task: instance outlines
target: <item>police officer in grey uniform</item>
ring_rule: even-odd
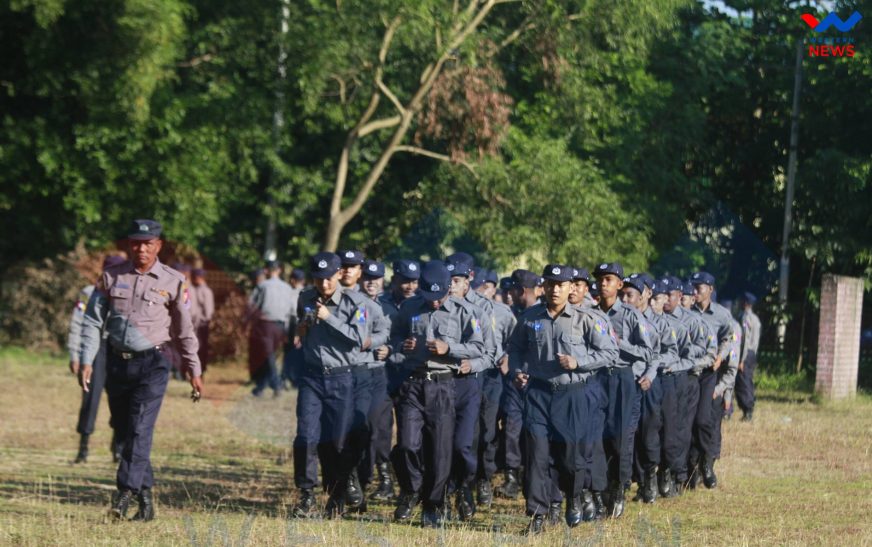
[[[715,412],[711,402],[723,396],[723,387],[718,392],[718,370],[728,358],[733,340],[733,320],[729,311],[718,303],[712,301],[712,294],[715,284],[715,277],[707,272],[701,271],[693,274],[690,280],[694,288],[695,305],[690,310],[700,316],[717,340],[717,353],[712,366],[702,371],[699,378],[700,393],[694,425],[693,441],[689,457],[691,470],[695,464],[699,466],[700,475],[706,488],[714,488],[717,484],[717,478],[714,471],[716,432]],[[697,482],[692,480],[691,487],[695,486]]]
[[[79,451],[73,463],[83,463],[87,461],[89,450],[89,439],[94,430],[97,413],[99,409],[101,394],[104,388],[106,375],[106,352],[105,343],[102,343],[94,360],[90,387],[90,391],[83,391],[76,431],[80,434]],[[81,332],[85,309],[94,289],[94,285],[88,285],[81,290],[76,304],[71,315],[68,337],[68,349],[70,357],[69,367],[72,373],[78,377],[80,366],[81,340]],[[104,271],[108,268],[125,262],[126,258],[116,255],[107,255],[104,260],[102,267]],[[117,463],[120,456],[116,437],[113,428],[113,436],[110,446],[114,462]]]
[[[399,357],[398,364],[409,373],[398,392],[397,427],[397,442],[392,457],[401,487],[401,494],[393,517],[400,522],[409,520],[420,496],[423,503],[422,525],[430,527],[441,526],[444,518],[446,487],[451,469],[455,419],[455,375],[470,373],[474,360],[481,359],[484,349],[481,326],[477,324],[474,308],[464,300],[449,294],[451,275],[442,261],[430,261],[421,268],[420,294],[408,300],[392,320],[391,333],[392,353]]]
[[[545,302],[531,307],[520,316],[508,346],[509,374],[520,387],[527,387],[524,417],[526,447],[524,488],[527,514],[530,518],[529,533],[536,534],[543,530],[547,513],[552,502],[552,462],[558,473],[558,482],[567,499],[565,517],[570,528],[582,522],[582,494],[590,435],[591,409],[603,397],[600,385],[590,381],[595,370],[611,363],[617,358],[617,348],[607,335],[600,319],[568,304],[573,268],[564,265],[550,264],[543,270]],[[601,328],[595,328],[598,320]]]
[[[294,290],[280,278],[281,265],[275,261],[269,261],[266,266],[269,277],[254,288],[250,298],[251,328],[249,354],[249,368],[256,385],[252,392],[255,397],[261,396],[267,385],[273,390],[274,396],[278,396],[282,388],[276,367],[276,354],[282,346],[288,333],[288,328],[291,322]]]
[[[314,287],[306,290],[300,295],[297,314],[300,318],[295,344],[303,349],[305,365],[300,376],[297,403],[297,432],[294,442],[294,479],[301,496],[293,511],[296,517],[309,517],[318,515],[314,489],[318,483],[318,459],[320,459],[324,488],[329,496],[325,514],[329,518],[341,516],[345,511],[345,487],[355,462],[347,445],[354,412],[354,398],[353,369],[363,364],[364,350],[368,349],[367,309],[358,293],[342,290],[339,282],[341,262],[339,256],[331,252],[321,252],[311,258],[310,274],[314,281]]]
[[[735,389],[736,400],[743,413],[742,422],[750,422],[753,418],[755,399],[754,374],[757,364],[757,354],[762,326],[759,318],[753,310],[756,299],[755,295],[749,292],[745,292],[742,299],[743,308],[740,320],[742,331],[742,344]]]
[[[203,389],[196,336],[189,315],[187,290],[184,275],[160,263],[157,256],[162,246],[160,224],[152,220],[134,220],[128,234],[131,260],[109,268],[104,272],[88,303],[82,325],[81,382],[84,390],[90,391],[94,362],[102,341],[104,328],[107,334],[107,390],[114,429],[124,444],[116,479],[117,492],[110,514],[117,519],[125,518],[133,496],[138,497],[139,511],[135,518],[145,521],[155,518],[151,491],[154,480],[150,457],[154,428],[168,381],[171,365],[162,352],[173,336],[177,340],[185,367],[194,391],[192,397],[197,401]]]
[[[459,252],[451,255],[445,260],[446,268],[451,274],[451,295],[464,300],[474,307],[476,323],[482,334],[485,351],[481,359],[472,360],[473,366],[469,373],[457,375],[455,379],[456,406],[455,410],[454,453],[452,468],[452,476],[449,482],[449,494],[456,492],[456,507],[460,520],[465,521],[470,520],[476,510],[471,487],[477,475],[478,455],[476,437],[481,407],[481,375],[487,370],[495,370],[495,356],[499,342],[494,337],[495,320],[493,314],[493,303],[475,291],[470,289],[474,274],[474,258],[466,253]]]
[[[366,322],[365,345],[368,349],[359,355],[359,365],[353,368],[354,400],[354,412],[348,446],[353,463],[346,486],[345,499],[347,507],[362,512],[367,510],[364,489],[369,480],[371,473],[365,473],[362,486],[358,472],[358,468],[366,459],[365,455],[368,451],[371,432],[369,416],[372,408],[373,394],[373,382],[379,379],[378,375],[383,373],[383,361],[378,359],[371,349],[387,345],[390,332],[390,321],[386,319],[379,304],[358,290],[358,283],[362,276],[365,259],[361,251],[348,249],[339,252],[341,262],[340,283],[344,291],[357,302],[358,306],[363,306]]]
[[[624,304],[618,299],[618,294],[623,285],[623,267],[617,262],[599,264],[594,271],[600,294],[598,308],[608,316],[619,346],[619,356],[613,366],[604,367],[599,372],[598,377],[608,397],[603,443],[608,462],[609,492],[606,500],[611,517],[618,518],[623,514],[626,490],[632,478],[632,463],[633,441],[641,404],[641,390],[650,387],[650,366],[653,350],[650,333],[641,314],[636,308]]]

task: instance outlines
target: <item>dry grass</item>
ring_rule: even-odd
[[[124,543],[143,545],[289,545],[312,544],[351,545],[508,545],[529,543],[521,533],[525,525],[522,502],[501,502],[477,515],[472,526],[451,525],[442,531],[423,530],[416,526],[389,524],[392,506],[376,505],[366,517],[334,521],[300,521],[287,518],[287,507],[294,499],[289,448],[294,425],[294,395],[274,400],[252,400],[241,383],[245,375],[242,367],[214,367],[208,377],[208,397],[196,407],[189,403],[186,385],[172,381],[160,416],[153,454],[157,479],[158,519],[148,524],[107,522],[104,516],[114,485],[114,469],[109,456],[108,414],[104,401],[93,442],[89,464],[72,466],[77,440],[74,430],[80,392],[62,360],[16,350],[0,351],[0,370],[5,381],[0,400],[0,545],[115,545]],[[675,500],[660,500],[650,507],[631,502],[627,515],[619,521],[573,529],[553,528],[534,543],[547,545],[640,544],[817,544],[872,545],[872,454],[872,399],[864,397],[845,403],[817,404],[804,394],[770,395],[760,402],[754,424],[725,423],[725,454],[718,466],[720,485],[716,491],[699,491]]]

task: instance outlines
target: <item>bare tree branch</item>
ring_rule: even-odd
[[[398,115],[393,117],[376,120],[368,123],[360,128],[357,133],[357,137],[361,138],[371,133],[398,125],[401,121],[402,117]]]
[[[395,152],[405,152],[428,157],[446,162],[460,164],[467,168],[472,174],[477,176],[473,166],[467,162],[462,160],[456,160],[447,155],[424,149],[416,146],[406,145],[400,145],[395,148]]]
[[[391,102],[397,109],[401,115],[405,114],[406,110],[402,104],[396,96],[384,83],[381,78],[378,78],[376,82],[379,89]]]

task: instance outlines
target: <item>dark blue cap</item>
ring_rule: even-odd
[[[128,261],[124,257],[117,255],[108,255],[104,258],[102,266],[104,270],[108,268],[122,264]]]
[[[291,273],[291,278],[297,280],[305,280],[306,276],[305,272],[301,269],[297,268],[294,268]]]
[[[395,276],[400,276],[412,280],[418,280],[421,274],[419,265],[416,261],[405,259],[401,259],[396,261],[391,265]]]
[[[383,278],[385,274],[385,265],[381,262],[376,261],[367,259],[363,262],[362,269],[362,276],[370,278]]]
[[[594,276],[597,278],[601,277],[605,275],[611,274],[623,279],[624,275],[623,267],[620,263],[614,262],[616,263],[602,263],[597,266],[594,271]]]
[[[542,279],[560,282],[566,282],[572,280],[574,269],[568,266],[559,264],[548,264],[543,269]]]
[[[693,285],[703,284],[707,284],[713,286],[715,285],[715,278],[711,273],[700,271],[695,273],[691,276],[690,281]]]
[[[743,295],[743,300],[748,303],[752,305],[756,303],[757,299],[757,298],[753,293],[749,292],[744,292]]]
[[[656,296],[660,294],[668,294],[670,290],[672,290],[668,279],[662,279],[654,281],[652,289],[652,296]]]
[[[492,283],[496,286],[499,282],[499,278],[497,272],[493,270],[487,269],[484,278],[484,282],[488,283]]]
[[[355,250],[345,250],[338,252],[341,260],[341,265],[346,266],[362,265],[365,259],[364,255],[361,251]]]
[[[631,287],[635,289],[640,293],[644,292],[645,284],[641,277],[637,275],[636,277],[629,276],[623,278],[623,282],[625,287]]]
[[[504,277],[499,280],[499,286],[500,290],[508,290],[512,288],[514,284],[511,277]]]
[[[648,288],[653,290],[655,281],[655,279],[647,273],[642,272],[637,274],[631,274],[637,276],[641,278],[643,282]]]
[[[148,219],[137,219],[132,222],[128,232],[128,238],[134,240],[149,240],[159,238],[162,233],[162,225],[156,221]]]
[[[590,276],[589,272],[586,268],[578,267],[573,267],[573,273],[572,280],[577,281],[582,280],[590,284]]]
[[[434,260],[425,263],[421,269],[419,283],[419,292],[424,299],[430,301],[435,301],[444,298],[448,293],[451,282],[451,275],[443,261],[438,260]]]
[[[512,273],[511,278],[514,287],[525,288],[535,288],[539,283],[539,277],[531,271],[523,269],[517,269]]]
[[[482,286],[485,282],[485,277],[487,270],[480,268],[475,270],[474,271],[474,276],[470,283],[470,287],[473,289],[476,289]]]
[[[474,268],[474,260],[472,256],[466,253],[458,252],[448,256],[445,260],[445,266],[452,276],[464,276],[468,277]]]
[[[201,268],[196,268],[192,269],[191,274],[194,277],[205,277],[206,273],[205,269]]]
[[[683,282],[680,278],[673,276],[663,276],[660,280],[667,287],[667,291],[683,291]]]
[[[330,252],[320,252],[312,257],[310,263],[310,274],[313,278],[320,279],[330,278],[338,272],[341,266],[341,260],[337,254]]]
[[[682,290],[684,295],[691,296],[694,294],[694,287],[692,283],[688,280],[683,283],[683,288]]]
[[[275,260],[270,260],[265,262],[265,268],[268,270],[276,270],[280,269],[281,266],[279,262]]]
[[[595,281],[590,284],[589,293],[591,297],[595,298],[599,296],[600,294],[599,288],[597,282],[596,283]]]

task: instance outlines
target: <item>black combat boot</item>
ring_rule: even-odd
[[[565,520],[567,525],[571,528],[578,526],[583,521],[582,506],[582,496],[577,496],[566,499],[566,503]]]
[[[530,523],[528,524],[527,533],[532,536],[540,534],[544,531],[545,525],[545,516],[541,514],[537,514],[530,517]]]
[[[377,501],[390,501],[394,499],[394,494],[393,485],[388,462],[383,462],[377,465],[378,479],[378,485],[375,491],[370,496],[370,500]]]
[[[293,515],[298,518],[309,518],[317,516],[317,499],[312,489],[303,488],[300,492],[300,497],[297,503],[292,510]]]
[[[700,469],[704,485],[708,489],[714,489],[717,485],[717,477],[714,471],[714,465],[715,461],[713,457],[706,456],[701,462]]]
[[[673,480],[671,470],[668,468],[664,468],[659,471],[657,479],[659,492],[662,497],[666,498],[675,497]]]
[[[478,504],[487,507],[491,505],[493,501],[493,489],[490,480],[484,479],[480,479],[477,484],[477,492]]]
[[[80,443],[78,452],[76,457],[73,463],[86,463],[87,461],[89,450],[88,446],[89,444],[89,434],[81,434],[80,439]]]
[[[418,501],[418,494],[414,492],[401,492],[398,499],[394,515],[394,520],[397,522],[406,522],[410,520],[412,515],[413,510]]]
[[[133,495],[132,491],[127,488],[116,493],[110,512],[111,517],[117,520],[125,519]]]
[[[594,520],[601,520],[606,518],[607,514],[607,509],[606,504],[603,498],[603,493],[600,491],[592,491],[592,498],[594,505],[595,509],[595,513]]]
[[[155,516],[155,513],[153,501],[152,492],[150,488],[143,488],[137,496],[139,508],[138,512],[131,520],[147,522],[153,520]]]
[[[643,503],[654,503],[657,497],[657,484],[656,469],[652,467],[644,471],[643,481],[641,491],[641,499]]]
[[[597,508],[594,500],[593,493],[589,490],[585,489],[582,493],[582,521],[587,522],[593,521],[596,517]]]
[[[498,490],[498,496],[509,499],[516,499],[520,492],[520,485],[518,479],[518,474],[517,469],[510,468],[505,471],[505,481]]]
[[[456,506],[459,519],[463,522],[469,521],[473,516],[475,512],[475,504],[472,492],[470,486],[464,485],[456,492]]]
[[[553,501],[549,503],[549,508],[547,518],[547,522],[551,525],[557,526],[560,522],[561,514],[562,502],[558,501]]]
[[[613,518],[619,518],[624,513],[625,505],[625,490],[624,485],[615,482],[612,486],[611,496],[612,500],[612,507],[610,515]]]
[[[357,471],[355,468],[349,475],[347,479],[345,488],[343,506],[346,505],[351,508],[357,508],[363,503],[364,497],[359,480]]]

